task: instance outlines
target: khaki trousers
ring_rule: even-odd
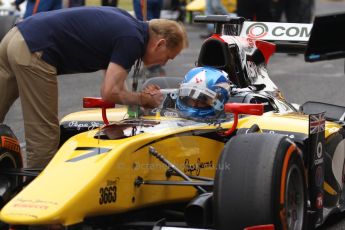
[[[58,116],[58,89],[56,68],[48,64],[41,59],[42,52],[30,52],[19,30],[15,27],[7,33],[0,44],[0,122],[3,122],[4,118],[12,104],[19,96],[21,101],[24,121],[27,161],[27,166],[31,168],[41,167],[45,167],[54,155],[58,147],[60,134]]]

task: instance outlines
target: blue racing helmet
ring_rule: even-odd
[[[214,118],[223,112],[224,108],[224,104],[228,101],[229,97],[230,86],[231,84],[228,78],[228,74],[226,72],[210,67],[197,67],[189,71],[185,76],[180,86],[177,100],[176,101],[176,105],[178,109],[183,117],[198,118]]]

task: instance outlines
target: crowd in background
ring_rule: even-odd
[[[249,20],[256,21],[279,21],[283,20],[288,22],[307,23],[311,22],[313,14],[314,0],[204,0],[205,2],[204,12],[206,15],[217,14],[227,14],[231,13],[244,17]],[[192,2],[194,0],[146,0],[146,5],[144,0],[120,0],[132,2],[133,9],[136,17],[140,20],[149,20],[155,18],[160,18],[162,8],[174,11],[179,11],[177,20],[181,20],[184,21],[186,17],[186,5]],[[25,12],[24,14],[24,18],[41,11],[48,11],[68,7],[86,6],[86,0],[16,0],[12,3],[19,10],[22,3],[26,1],[26,9],[20,9]],[[117,7],[119,0],[100,0],[100,6],[110,6]],[[228,7],[228,5],[232,5],[232,7]]]
[[[237,5],[237,14],[251,20],[263,21],[270,22],[278,22],[282,20],[284,15],[286,22],[299,23],[310,23],[312,20],[312,16],[314,5],[314,0],[238,0]]]
[[[205,11],[205,15],[217,15],[232,14],[246,18],[248,20],[254,21],[273,22],[277,22],[284,21],[292,23],[310,23],[312,20],[314,5],[314,0],[236,0],[238,1],[230,0],[206,0]],[[199,36],[203,39],[209,37],[213,31],[213,24],[208,24],[206,28],[206,33]],[[231,8],[225,6],[230,3],[234,4],[235,1],[236,8]]]
[[[196,12],[208,15],[221,15],[230,14],[240,16],[252,21],[278,22],[283,21],[295,23],[309,23],[312,21],[314,5],[314,0],[204,0],[205,5],[202,12]],[[108,0],[99,0],[99,5],[117,7],[119,2],[124,1],[128,1],[127,4],[132,3],[133,14],[137,19],[145,21],[161,17],[162,10],[168,10],[178,12],[173,19],[184,22],[189,15],[189,22],[192,22],[193,12],[188,11],[188,4],[192,4],[193,0]],[[85,6],[87,0],[14,0],[12,4],[19,10],[24,11],[23,18],[29,17],[33,14],[40,12],[72,7]],[[209,23],[206,27],[205,32],[200,35],[200,38],[204,39],[210,36],[213,32],[213,25]],[[153,68],[150,75],[165,75],[163,68]],[[21,9],[20,6],[24,2],[26,2],[26,9]]]
[[[253,21],[277,22],[282,21],[297,23],[309,23],[312,21],[314,5],[314,0],[204,0],[205,5],[202,12],[197,12],[206,15],[221,15],[230,14],[240,16]],[[178,12],[173,19],[184,22],[189,15],[189,22],[192,22],[193,12],[188,11],[188,5],[194,0],[105,0],[99,0],[99,5],[117,7],[119,2],[123,1],[127,1],[132,4],[133,13],[136,18],[143,21],[160,18],[162,10],[168,10]],[[26,1],[26,9],[21,9],[24,13],[23,19],[39,12],[54,10],[64,8],[86,6],[86,0],[14,0],[12,4],[19,10],[22,3]],[[150,69],[148,74],[152,76],[161,76],[165,75],[165,70],[159,66]],[[213,25],[209,23],[206,27],[205,32],[200,35],[200,38],[204,39],[210,36],[213,32]]]

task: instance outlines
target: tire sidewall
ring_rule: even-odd
[[[281,175],[287,175],[290,168],[294,165],[300,170],[302,177],[303,185],[303,230],[306,225],[306,214],[307,200],[305,171],[300,151],[297,147],[287,136],[258,133],[253,133],[233,137],[225,146],[218,162],[218,166],[216,174],[214,190],[214,202],[215,224],[217,228],[226,229],[230,226],[236,228],[242,228],[255,225],[270,224],[274,224],[276,229],[283,229],[287,222],[286,216],[280,217],[280,213],[284,211],[285,205],[284,201],[281,205],[280,198],[280,191],[286,187],[286,177]],[[223,164],[230,164],[230,171],[218,170]]]
[[[297,148],[291,147],[292,146],[289,140],[288,142],[283,143],[279,149],[280,153],[277,153],[273,172],[274,174],[272,178],[273,189],[272,193],[274,197],[275,202],[273,203],[273,207],[275,218],[275,225],[276,229],[287,229],[286,206],[285,199],[288,194],[286,194],[286,188],[288,181],[287,175],[289,174],[289,170],[295,165],[301,174],[303,183],[303,205],[304,209],[303,216],[303,224],[302,229],[306,229],[307,225],[307,201],[306,176],[305,167],[304,167],[301,154]],[[285,202],[281,203],[281,191],[284,190],[284,201]],[[289,148],[294,148],[291,153],[288,152]],[[284,166],[284,162],[288,164],[285,170]]]
[[[19,169],[23,167],[21,158],[20,153],[9,150],[4,148],[0,148],[0,167],[2,170],[11,169]],[[18,186],[22,183],[23,177],[21,176],[10,176],[11,190],[14,192],[10,198],[14,195],[15,195],[15,191]],[[3,202],[5,202],[5,203],[9,200]]]

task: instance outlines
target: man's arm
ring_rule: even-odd
[[[133,105],[139,105],[145,107],[155,107],[159,106],[161,102],[163,97],[159,90],[153,90],[150,92],[139,92],[141,93],[129,92],[126,88],[125,81],[128,74],[126,70],[121,66],[115,63],[110,63],[107,70],[106,70],[104,79],[102,84],[101,91],[101,96],[105,101],[114,102],[118,104]]]

